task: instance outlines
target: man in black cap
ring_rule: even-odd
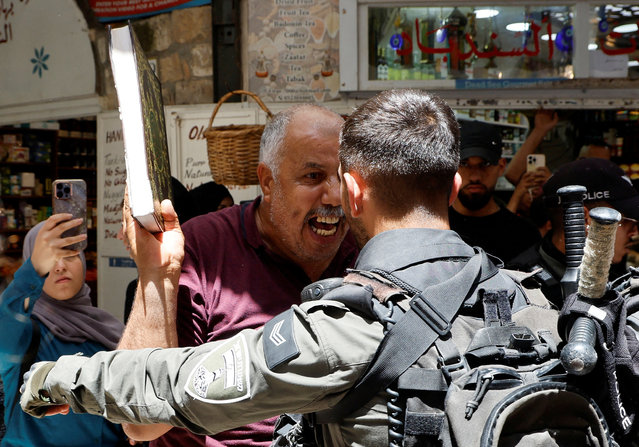
[[[552,229],[539,244],[530,248],[510,262],[508,267],[520,270],[531,271],[543,268],[535,277],[546,296],[560,308],[563,302],[560,283],[566,269],[564,238],[564,213],[557,194],[557,190],[567,185],[583,185],[587,190],[584,199],[584,209],[587,225],[589,221],[589,210],[600,206],[613,208],[622,214],[622,220],[617,230],[610,279],[615,278],[626,272],[625,258],[632,243],[632,238],[638,234],[637,225],[639,218],[639,194],[623,171],[611,161],[598,158],[585,158],[567,164],[558,169],[543,186],[545,203],[552,223]]]
[[[457,232],[468,244],[479,246],[488,253],[497,257],[504,261],[508,261],[539,241],[541,237],[539,232],[533,224],[509,211],[504,204],[495,199],[494,192],[498,178],[504,173],[506,161],[502,156],[502,143],[499,127],[478,121],[460,121],[461,137],[461,159],[458,172],[462,179],[462,185],[457,199],[449,210],[450,228]]]

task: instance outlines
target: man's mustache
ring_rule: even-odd
[[[305,218],[306,222],[314,217],[334,217],[340,219],[344,217],[344,213],[341,206],[331,207],[333,206],[323,206],[312,210],[308,212]]]

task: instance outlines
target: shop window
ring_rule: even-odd
[[[591,12],[591,27],[588,47],[590,59],[590,77],[628,78],[633,79],[639,79],[639,52],[637,48],[639,44],[639,5],[623,4],[607,4],[594,7]]]
[[[573,32],[572,21],[574,14],[572,5],[558,6],[438,7],[368,7],[369,62],[368,79],[380,81],[453,79],[457,80],[490,79],[572,78]]]

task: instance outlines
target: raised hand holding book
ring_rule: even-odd
[[[168,198],[172,200],[170,167],[161,86],[145,55],[130,23],[124,27],[109,27],[110,42],[109,47],[112,68],[118,100],[124,140],[128,191],[132,216],[146,229],[153,233],[164,231],[164,224],[160,208],[161,201]]]

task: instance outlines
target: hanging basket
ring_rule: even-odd
[[[257,170],[259,156],[260,140],[265,125],[242,125],[212,126],[215,117],[222,104],[233,95],[242,94],[252,97],[266,113],[269,119],[273,116],[271,112],[256,94],[242,90],[236,90],[228,93],[221,98],[215,107],[204,135],[207,141],[207,150],[210,169],[214,182],[226,185],[258,185]]]

